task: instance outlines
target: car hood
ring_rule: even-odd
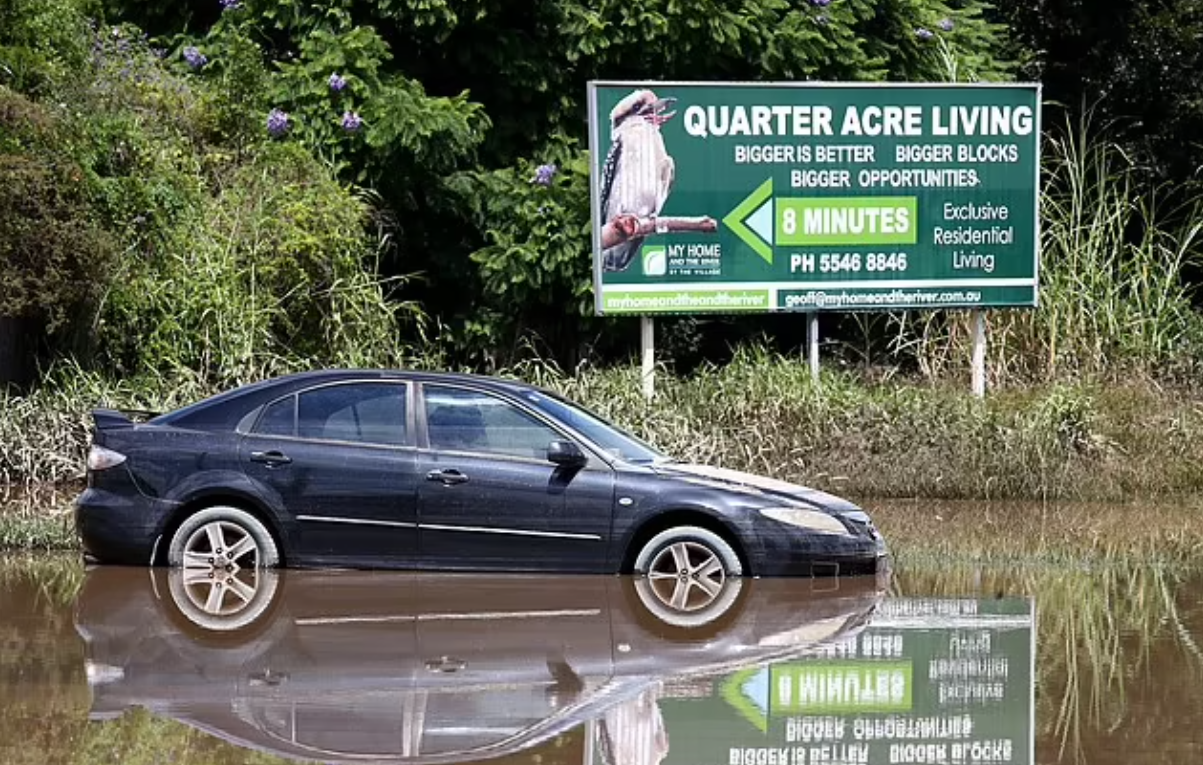
[[[807,503],[820,509],[839,514],[864,512],[858,505],[837,496],[812,488],[742,471],[704,465],[671,462],[656,465],[655,470],[662,475],[756,495],[776,497]]]

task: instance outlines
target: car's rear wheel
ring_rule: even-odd
[[[172,536],[168,550],[168,562],[170,566],[183,568],[186,581],[193,584],[209,582],[225,587],[235,586],[233,597],[238,598],[238,573],[276,567],[280,561],[278,548],[270,532],[263,523],[246,511],[232,506],[215,506],[201,510],[186,518]]]
[[[738,588],[732,588],[727,580],[743,575],[742,564],[734,548],[719,535],[707,529],[693,526],[678,526],[658,533],[642,546],[635,560],[634,573],[646,579],[646,585],[639,588],[645,605],[655,604],[660,618],[680,626],[706,623],[726,611],[738,593]]]

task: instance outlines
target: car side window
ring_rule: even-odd
[[[477,452],[545,460],[550,442],[563,437],[559,433],[528,413],[508,402],[493,395],[470,390],[438,385],[425,385],[424,389],[425,409],[430,448],[438,450]]]
[[[294,436],[296,425],[296,395],[291,395],[272,403],[266,407],[254,429],[256,433],[263,435],[286,436]]]
[[[407,385],[388,383],[354,383],[327,386],[302,392],[297,397],[296,435],[304,439],[329,440],[397,446],[410,445],[406,416],[407,402]],[[270,406],[261,421],[257,432],[264,432],[262,426],[273,413]]]

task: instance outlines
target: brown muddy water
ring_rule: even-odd
[[[288,572],[250,576],[223,590],[176,572],[108,567],[86,570],[72,557],[0,557],[0,763],[162,763],[399,762],[444,765],[485,761],[547,765],[810,765],[814,763],[1183,763],[1203,761],[1203,673],[1203,577],[1143,566],[901,568],[890,581],[868,578],[813,580],[732,580],[716,595],[682,601],[630,578],[445,575],[353,572]]]

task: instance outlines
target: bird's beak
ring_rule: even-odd
[[[664,111],[674,106],[678,99],[675,97],[666,97],[664,98],[658,98],[653,104],[653,113],[656,117],[659,124],[666,122],[676,114],[676,111]]]

